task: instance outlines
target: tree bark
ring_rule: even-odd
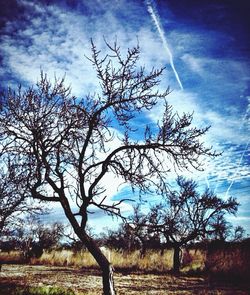
[[[74,231],[78,237],[83,243],[94,258],[98,264],[102,272],[103,291],[103,295],[114,295],[116,294],[114,285],[113,274],[113,270],[112,266],[108,260],[97,245],[96,243],[86,232],[78,223],[72,213],[68,204],[68,202],[65,198],[61,198],[63,199],[62,205],[64,209],[66,215],[72,226],[74,230]]]
[[[85,233],[81,232],[76,234],[78,235],[78,236],[87,248],[88,250],[92,255],[100,267],[100,268],[102,272],[103,294],[104,295],[114,295],[116,294],[114,285],[113,274],[113,268],[109,261],[108,260],[99,248],[94,240]]]
[[[144,258],[146,253],[146,245],[143,241],[140,251],[140,258]]]
[[[114,286],[113,273],[113,267],[105,256],[96,244],[94,240],[85,233],[82,238],[82,240],[89,251],[95,259],[100,267],[102,272],[103,292],[104,295],[114,295],[116,294]]]
[[[174,245],[174,249],[173,264],[173,271],[175,274],[179,274],[180,268],[180,246],[178,245]]]
[[[103,294],[106,295],[114,295],[116,294],[114,286],[113,273],[113,268],[111,264],[108,264],[110,265],[106,268],[102,270],[102,274],[103,288]]]

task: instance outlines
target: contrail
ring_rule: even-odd
[[[237,169],[230,183],[225,195],[225,199],[227,197],[230,190],[234,182],[239,171],[239,169],[241,165],[241,163],[245,154],[248,149],[248,148],[250,141],[249,139],[244,150],[240,158],[239,164],[237,165]],[[250,110],[250,100],[248,97],[248,102],[249,102],[247,107],[246,112],[241,125],[240,129],[242,128],[246,120],[248,124],[249,123],[249,119],[248,121]]]
[[[157,16],[157,14],[154,9],[150,0],[146,0],[146,3],[148,11],[157,29],[163,44],[163,46],[167,53],[169,57],[169,61],[172,69],[175,75],[177,81],[181,89],[183,90],[183,87],[178,74],[175,68],[173,60],[173,56],[170,49],[166,38],[159,19]]]
[[[233,176],[229,186],[225,194],[225,198],[227,197],[232,186],[236,178],[240,168],[241,164],[242,161],[245,154],[248,149],[249,141],[248,141],[244,150],[240,158],[239,162],[237,166],[237,169]]]

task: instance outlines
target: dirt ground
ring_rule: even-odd
[[[142,295],[146,294],[159,295],[168,294],[166,295],[210,294],[245,295],[250,294],[250,290],[249,286],[243,285],[238,285],[227,282],[222,284],[214,283],[202,277],[198,277],[182,276],[176,277],[169,275],[135,274],[127,274],[115,273],[115,284],[118,295]],[[0,295],[8,295],[1,293],[1,286],[9,285],[40,286],[56,286],[66,288],[70,288],[76,292],[76,294],[101,295],[101,277],[97,270],[88,271],[78,270],[68,267],[57,267],[38,265],[40,266],[20,265],[3,265],[0,274]]]

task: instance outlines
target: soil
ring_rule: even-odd
[[[155,295],[173,295],[203,294],[230,295],[245,295],[250,294],[250,286],[228,282],[215,283],[205,277],[199,276],[172,276],[168,274],[163,275],[147,274],[129,274],[115,273],[115,284],[118,295],[142,295],[146,294]],[[27,286],[57,286],[63,288],[70,288],[76,292],[76,294],[102,295],[102,280],[99,270],[79,270],[69,267],[62,267],[38,265],[11,265],[3,265],[0,274],[0,295],[8,295],[1,293],[1,288],[8,285]]]

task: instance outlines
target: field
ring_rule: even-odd
[[[115,251],[105,254],[110,258],[115,270],[115,284],[118,295],[129,294],[134,295],[153,294],[157,295],[170,294],[180,295],[197,294],[217,294],[246,295],[250,293],[249,274],[250,253],[249,244],[242,244],[221,249],[217,247],[210,250],[194,249],[184,252],[180,276],[173,276],[170,271],[172,266],[173,251],[167,250],[162,256],[159,252],[149,251],[143,259],[138,251],[130,253]],[[0,295],[102,295],[101,275],[98,267],[88,252],[84,251],[75,252],[70,250],[53,250],[45,253],[39,258],[30,259],[29,264],[24,264],[19,252],[0,252],[0,260],[3,264],[0,274]]]
[[[10,286],[42,286],[57,286],[66,290],[71,290],[78,295],[102,295],[100,273],[96,270],[89,271],[76,269],[71,267],[62,267],[38,265],[3,265],[0,279],[1,281],[0,295],[12,295],[5,291]],[[250,289],[245,285],[230,284],[225,282],[221,283],[212,282],[207,278],[200,276],[182,276],[176,277],[165,274],[160,275],[146,274],[129,274],[115,273],[115,279],[116,287],[118,295],[122,295],[129,294],[133,295],[150,294],[160,295],[167,294],[171,295],[206,294],[210,294],[245,295],[249,294]]]

